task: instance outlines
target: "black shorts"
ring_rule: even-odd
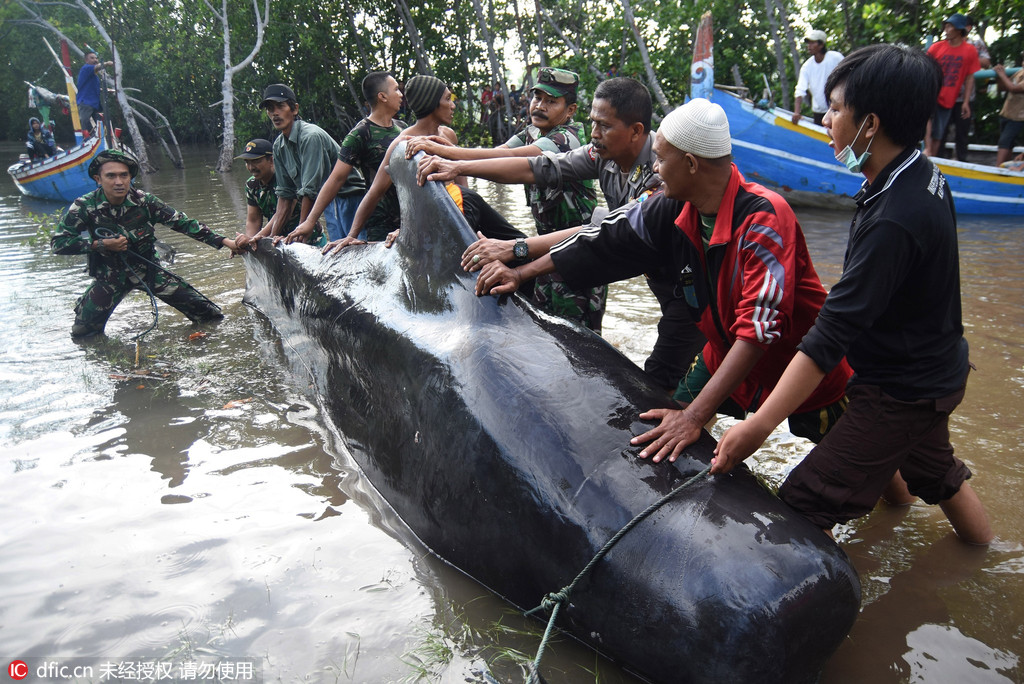
[[[869,513],[897,471],[907,483],[910,493],[932,505],[951,498],[972,474],[966,465],[955,456],[949,439],[948,420],[950,414],[963,398],[963,389],[949,396],[935,400],[901,401],[890,396],[876,386],[854,385],[846,390],[849,401],[846,411],[825,437],[790,474],[779,490],[779,497],[819,527],[826,529]]]

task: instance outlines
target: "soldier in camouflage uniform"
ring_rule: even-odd
[[[420,150],[454,160],[482,160],[503,157],[533,157],[566,153],[581,148],[584,131],[583,125],[571,121],[577,110],[578,74],[567,70],[546,67],[541,69],[529,103],[530,125],[500,146],[492,149],[460,148],[441,145],[428,139],[417,139],[410,142],[406,153],[410,157]],[[568,179],[556,186],[527,185],[527,196],[539,235],[588,224],[597,203],[594,179]],[[532,299],[541,309],[578,322],[600,334],[607,295],[607,285],[576,292],[566,287],[557,274],[550,274],[537,281]],[[515,258],[522,259],[531,256],[524,241],[515,245]]]
[[[540,70],[529,107],[531,124],[507,141],[506,146],[512,149],[534,145],[540,152],[561,153],[580,148],[586,135],[582,124],[571,120],[577,108],[578,75],[570,71],[547,67]],[[557,188],[543,188],[536,184],[527,185],[527,196],[539,235],[588,224],[597,202],[594,180],[570,180]],[[557,272],[539,277],[534,284],[533,300],[543,310],[578,322],[600,334],[607,296],[607,285],[576,291],[568,287]]]
[[[371,107],[370,114],[355,125],[342,141],[338,158],[331,174],[321,189],[307,219],[295,230],[295,234],[305,234],[355,169],[362,172],[363,177],[372,180],[381,166],[388,148],[406,126],[395,118],[403,103],[403,96],[397,80],[387,72],[371,72],[362,80],[362,94]],[[359,238],[372,242],[383,241],[389,233],[400,228],[400,209],[396,187],[391,186],[384,194],[365,224],[365,236]]]
[[[262,138],[257,138],[246,143],[242,154],[235,158],[244,160],[247,169],[252,175],[245,183],[247,211],[245,233],[246,239],[238,238],[238,248],[246,248],[250,239],[260,233],[265,219],[271,222],[276,212],[277,201],[272,143]],[[300,205],[295,203],[293,210],[281,231],[273,231],[273,226],[268,224],[269,233],[287,234],[300,223]],[[319,223],[314,223],[314,227],[308,243],[317,247],[323,247],[327,241],[326,236]]]
[[[76,304],[72,337],[79,338],[100,334],[117,304],[133,289],[146,289],[196,322],[215,320],[223,317],[220,309],[183,280],[159,268],[159,259],[155,247],[154,223],[162,223],[181,233],[215,247],[236,248],[234,240],[216,234],[204,225],[169,207],[158,198],[132,187],[131,182],[140,169],[135,159],[119,151],[107,150],[96,156],[90,165],[89,172],[99,185],[97,189],[75,200],[60,222],[59,230],[50,241],[55,254],[87,254],[89,273],[95,279]]]

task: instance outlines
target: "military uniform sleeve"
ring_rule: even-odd
[[[600,158],[593,152],[592,145],[588,145],[564,153],[558,154],[547,152],[540,156],[527,159],[534,174],[536,185],[541,188],[561,189],[568,182],[576,180],[594,180],[599,178],[600,168]]]
[[[358,123],[345,137],[341,144],[339,152],[339,160],[349,165],[354,167],[358,166],[365,153],[365,146],[363,137],[360,134],[360,126]]]
[[[55,233],[51,238],[51,249],[56,254],[86,254],[90,252],[92,239],[85,220],[85,205],[84,198],[78,198],[70,206],[63,216]]]
[[[146,194],[143,201],[147,212],[152,222],[164,224],[173,230],[218,249],[222,247],[224,237],[214,232],[205,225],[170,207],[154,195]]]

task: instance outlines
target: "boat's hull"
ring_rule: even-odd
[[[734,161],[744,176],[779,192],[792,204],[828,207],[853,206],[852,198],[860,189],[864,176],[853,173],[837,162],[824,129],[806,122],[794,125],[785,111],[773,109],[765,110],[721,90],[715,90],[715,101],[724,108],[729,119]],[[1007,215],[1024,215],[1024,175],[996,167],[941,159],[933,159],[945,176],[953,193],[958,214]]]
[[[590,331],[539,313],[519,298],[478,298],[472,293],[475,277],[459,269],[459,255],[474,235],[441,185],[415,186],[415,166],[396,156],[390,163],[403,209],[403,231],[393,250],[379,244],[349,248],[333,259],[303,245],[273,248],[267,240],[248,258],[246,299],[270,317],[298,361],[308,369],[320,402],[368,478],[418,537],[438,555],[519,607],[535,607],[545,594],[567,585],[607,540],[632,517],[704,466],[715,443],[707,434],[673,465],[639,460],[628,439],[646,429],[637,416],[642,409],[671,404],[635,365]],[[852,625],[859,606],[859,581],[844,552],[832,541],[769,492],[742,467],[729,476],[701,479],[624,537],[579,586],[559,623],[563,629],[650,679],[661,682],[811,682]]]
[[[28,196],[57,201],[69,202],[96,188],[96,183],[88,174],[88,167],[93,158],[106,148],[102,135],[87,139],[81,144],[53,156],[38,161],[17,163],[8,167],[8,172],[21,192]]]

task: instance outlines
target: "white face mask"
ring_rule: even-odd
[[[852,143],[839,152],[834,155],[838,162],[843,163],[852,173],[860,173],[865,162],[871,156],[869,150],[874,138],[872,138],[864,152],[858,157],[852,149]],[[859,137],[867,120],[866,115],[857,133],[853,142],[855,143]]]

